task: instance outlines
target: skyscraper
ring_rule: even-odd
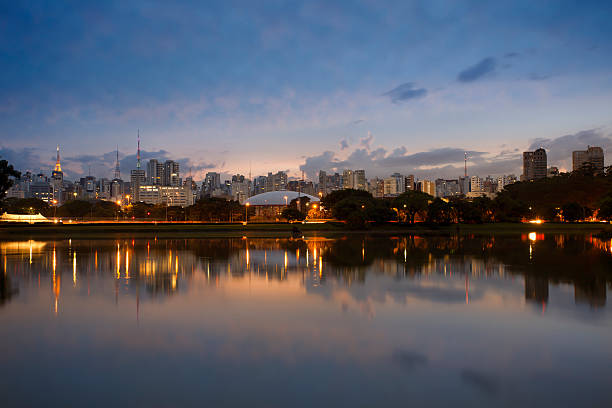
[[[155,159],[150,159],[147,165],[146,178],[147,184],[152,185],[162,185],[162,178],[164,170],[164,164],[160,163]]]
[[[602,147],[588,146],[586,151],[572,151],[572,157],[573,171],[579,170],[585,167],[589,163],[595,173],[599,173],[603,172],[604,166],[604,153]]]
[[[320,193],[324,195],[327,194],[327,175],[325,171],[321,170],[319,173],[319,178],[318,189]]]
[[[546,152],[542,147],[532,152],[528,151],[523,153],[523,174],[522,179],[525,181],[544,178],[546,177],[547,169],[547,157]]]
[[[179,170],[179,163],[171,160],[166,160],[163,166],[163,170],[162,183],[165,186],[179,186],[182,184],[180,179]]]
[[[367,186],[365,174],[365,170],[355,170],[353,174],[354,179],[353,184],[355,189],[362,190],[367,190]]]

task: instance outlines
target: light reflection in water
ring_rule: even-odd
[[[512,392],[522,377],[531,388],[535,382],[515,366],[554,376],[567,360],[585,364],[563,374],[567,376],[595,373],[587,388],[579,381],[560,387],[581,394],[587,407],[591,398],[604,396],[608,364],[611,319],[608,312],[607,296],[611,283],[612,258],[610,241],[589,237],[530,234],[514,237],[421,237],[417,236],[280,239],[226,239],[89,241],[85,240],[0,244],[4,260],[4,287],[16,288],[0,309],[8,333],[19,337],[20,348],[11,347],[9,335],[0,340],[7,350],[3,362],[16,355],[22,357],[20,364],[30,364],[25,355],[41,349],[52,361],[55,355],[84,360],[117,352],[131,375],[115,372],[119,379],[151,376],[138,367],[153,367],[165,381],[190,381],[177,367],[188,367],[185,372],[206,372],[227,383],[258,381],[257,373],[271,367],[264,377],[280,382],[296,375],[295,384],[307,384],[313,374],[340,389],[336,379],[346,378],[353,393],[360,395],[375,387],[386,395],[414,383],[411,399],[432,384],[456,390],[453,399],[483,388]],[[109,369],[106,360],[96,362],[101,369],[90,374],[106,386]],[[62,274],[69,274],[71,262],[73,285],[61,288]],[[549,404],[555,393],[548,392],[537,402]],[[30,327],[40,327],[46,336],[32,336]],[[567,358],[555,352],[564,347],[574,354]],[[486,391],[486,402],[496,404],[495,396]],[[248,392],[260,398],[266,398],[256,387]],[[156,367],[164,357],[171,361],[166,367]],[[206,379],[199,377],[197,387],[207,387]],[[48,326],[52,308],[56,326]],[[241,367],[227,377],[228,367]],[[125,279],[121,279],[121,265],[125,262]],[[492,383],[487,372],[499,379]],[[317,401],[304,397],[311,406]]]

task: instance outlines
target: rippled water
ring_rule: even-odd
[[[0,387],[3,406],[550,406],[612,406],[612,318],[608,300],[612,279],[612,254],[609,242],[586,236],[532,234],[497,237],[420,237],[416,236],[283,239],[234,238],[222,239],[133,239],[0,242],[3,270],[0,282]]]

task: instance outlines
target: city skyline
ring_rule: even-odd
[[[464,150],[471,153],[470,165],[476,175],[520,173],[522,152],[544,146],[562,171],[571,169],[570,152],[593,144],[607,150],[611,146],[612,122],[607,108],[612,100],[610,5],[600,2],[510,5],[493,4],[416,2],[360,3],[295,2],[285,8],[274,4],[256,8],[246,3],[209,2],[205,8],[186,2],[169,7],[161,3],[82,3],[68,7],[44,2],[31,5],[11,4],[2,12],[7,21],[0,44],[5,75],[0,80],[0,155],[21,168],[36,171],[54,164],[52,151],[59,142],[63,151],[64,171],[71,179],[91,173],[99,177],[112,177],[116,144],[121,152],[121,172],[128,175],[135,162],[136,130],[141,128],[143,158],[175,159],[200,181],[208,170],[230,175],[283,170],[296,177],[303,168],[311,180],[316,169],[364,168],[371,176],[384,176],[399,171],[429,178],[461,176]]]

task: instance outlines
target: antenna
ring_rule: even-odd
[[[464,159],[464,177],[467,178],[467,162],[468,156],[466,151],[464,155],[465,156]]]
[[[137,157],[137,169],[140,169],[141,165],[140,150],[140,143],[139,128],[138,130],[138,134],[137,138],[138,140]]]
[[[115,179],[120,179],[120,172],[119,155],[118,146],[117,144],[116,157],[116,162],[115,171],[114,173]]]

